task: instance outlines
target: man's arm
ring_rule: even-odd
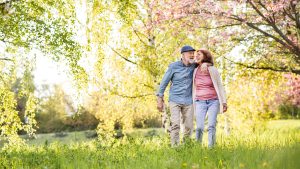
[[[161,81],[157,95],[158,97],[162,97],[163,98],[165,90],[171,80],[172,76],[173,75],[171,66],[169,64],[169,66],[166,72],[163,77],[162,81]]]
[[[165,90],[172,78],[173,73],[172,71],[172,67],[169,65],[168,69],[164,75],[164,76],[160,84],[158,91],[157,95],[156,93],[157,99],[157,107],[159,111],[162,111],[163,109],[164,98],[163,100]]]
[[[209,63],[202,63],[200,69],[202,72],[208,72],[208,67],[213,66],[213,64]]]
[[[206,63],[195,63],[195,67],[197,68],[200,64],[200,68],[201,72],[208,72],[208,67],[213,66],[213,64],[212,63],[208,63],[204,62]]]

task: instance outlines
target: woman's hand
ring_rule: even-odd
[[[226,112],[228,108],[227,103],[223,103],[223,113],[225,113]]]

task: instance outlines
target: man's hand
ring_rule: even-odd
[[[227,111],[228,107],[226,103],[223,103],[223,113],[225,113]]]
[[[160,112],[164,111],[163,110],[164,105],[164,101],[162,97],[157,97],[157,108],[159,111]]]
[[[213,65],[210,63],[202,63],[200,68],[201,72],[208,72],[208,67]]]

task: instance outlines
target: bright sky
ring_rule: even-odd
[[[36,62],[36,68],[34,71],[34,78],[35,84],[39,87],[44,84],[54,85],[55,84],[61,84],[64,89],[67,93],[71,93],[72,92],[71,88],[72,85],[70,79],[68,75],[68,71],[64,65],[54,61],[40,53],[40,54],[37,55]]]

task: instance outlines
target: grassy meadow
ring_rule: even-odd
[[[93,138],[85,138],[92,131],[75,132],[69,133],[64,137],[54,137],[54,134],[42,134],[37,136],[37,139],[32,140],[28,140],[28,146],[16,149],[4,150],[0,151],[0,168],[15,168],[30,169],[34,168],[47,169],[54,169],[61,168],[65,169],[98,168],[119,168],[138,169],[143,168],[156,169],[161,168],[165,169],[172,168],[212,169],[219,168],[237,169],[242,168],[248,169],[257,168],[280,169],[297,169],[300,165],[300,120],[281,120],[268,122],[264,130],[257,131],[254,133],[243,133],[231,131],[230,136],[225,135],[223,131],[219,129],[217,137],[217,146],[212,149],[207,149],[206,134],[203,146],[191,140],[175,148],[171,148],[169,144],[169,139],[162,129],[138,129],[128,132],[125,138],[116,140],[109,146],[102,143]]]

